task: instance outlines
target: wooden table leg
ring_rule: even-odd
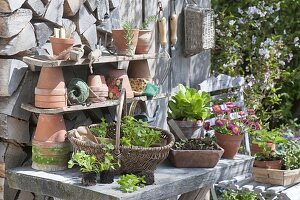
[[[207,187],[201,188],[197,190],[186,193],[181,195],[179,199],[180,200],[209,200],[210,198],[210,189],[211,187],[209,186]]]

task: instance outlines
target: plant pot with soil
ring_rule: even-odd
[[[188,167],[195,168],[197,167],[202,168],[213,168],[217,164],[224,152],[222,148],[214,142],[212,138],[207,137],[202,139],[193,139],[183,140],[176,142],[174,147],[170,151],[169,157],[171,162],[175,167],[184,168],[190,168]]]
[[[209,95],[205,92],[199,92],[193,88],[189,88],[179,84],[178,88],[178,92],[174,95],[168,103],[169,110],[168,115],[169,122],[168,122],[170,129],[174,132],[178,132],[177,126],[186,138],[191,138],[195,131],[202,127],[202,121],[208,117],[210,113],[209,103],[211,99]]]
[[[122,29],[112,29],[112,34],[113,42],[116,47],[117,54],[120,55],[127,55],[131,56],[134,55],[138,41],[139,29],[134,29],[132,23],[130,22],[126,22],[122,25]]]

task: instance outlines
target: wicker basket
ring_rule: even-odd
[[[169,131],[165,130],[155,127],[148,127],[150,128],[161,131],[161,136],[162,140],[165,145],[157,147],[152,147],[148,148],[132,146],[131,147],[125,146],[120,146],[120,138],[121,112],[119,111],[118,116],[117,124],[115,125],[113,124],[109,125],[108,130],[107,136],[110,138],[116,138],[116,143],[114,152],[115,156],[121,160],[121,172],[126,173],[152,172],[156,169],[156,166],[168,157],[169,152],[170,148],[174,145],[175,139],[173,135]],[[76,151],[80,150],[84,150],[86,153],[95,155],[98,159],[102,159],[104,155],[103,146],[102,144],[97,144],[80,140],[75,137],[75,130],[68,131],[68,137],[73,146]],[[119,109],[122,110],[123,101],[124,95],[121,95],[121,97]],[[92,125],[89,127],[94,127],[98,125]]]

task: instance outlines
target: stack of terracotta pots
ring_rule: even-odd
[[[125,89],[126,91],[126,97],[129,98],[133,98],[134,96],[134,94],[131,87],[129,79],[127,73],[125,69],[110,69],[109,73],[109,77],[113,79],[117,79],[122,80],[122,89]]]
[[[62,69],[61,67],[43,67],[41,70],[37,86],[35,89],[35,106],[41,108],[59,108],[67,106],[67,91],[64,80]]]
[[[94,92],[90,92],[89,96],[89,100],[92,102],[98,102],[102,101],[106,98],[108,97],[108,87],[105,80],[105,77],[100,75],[90,75],[88,78],[88,84],[89,88]],[[97,95],[98,97],[95,96]]]

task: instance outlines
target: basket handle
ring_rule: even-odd
[[[122,112],[124,104],[125,99],[126,97],[126,93],[125,89],[122,89],[121,94],[119,101],[119,104],[117,112],[117,116],[116,133],[116,152],[118,156],[120,153],[120,134],[121,124]]]

